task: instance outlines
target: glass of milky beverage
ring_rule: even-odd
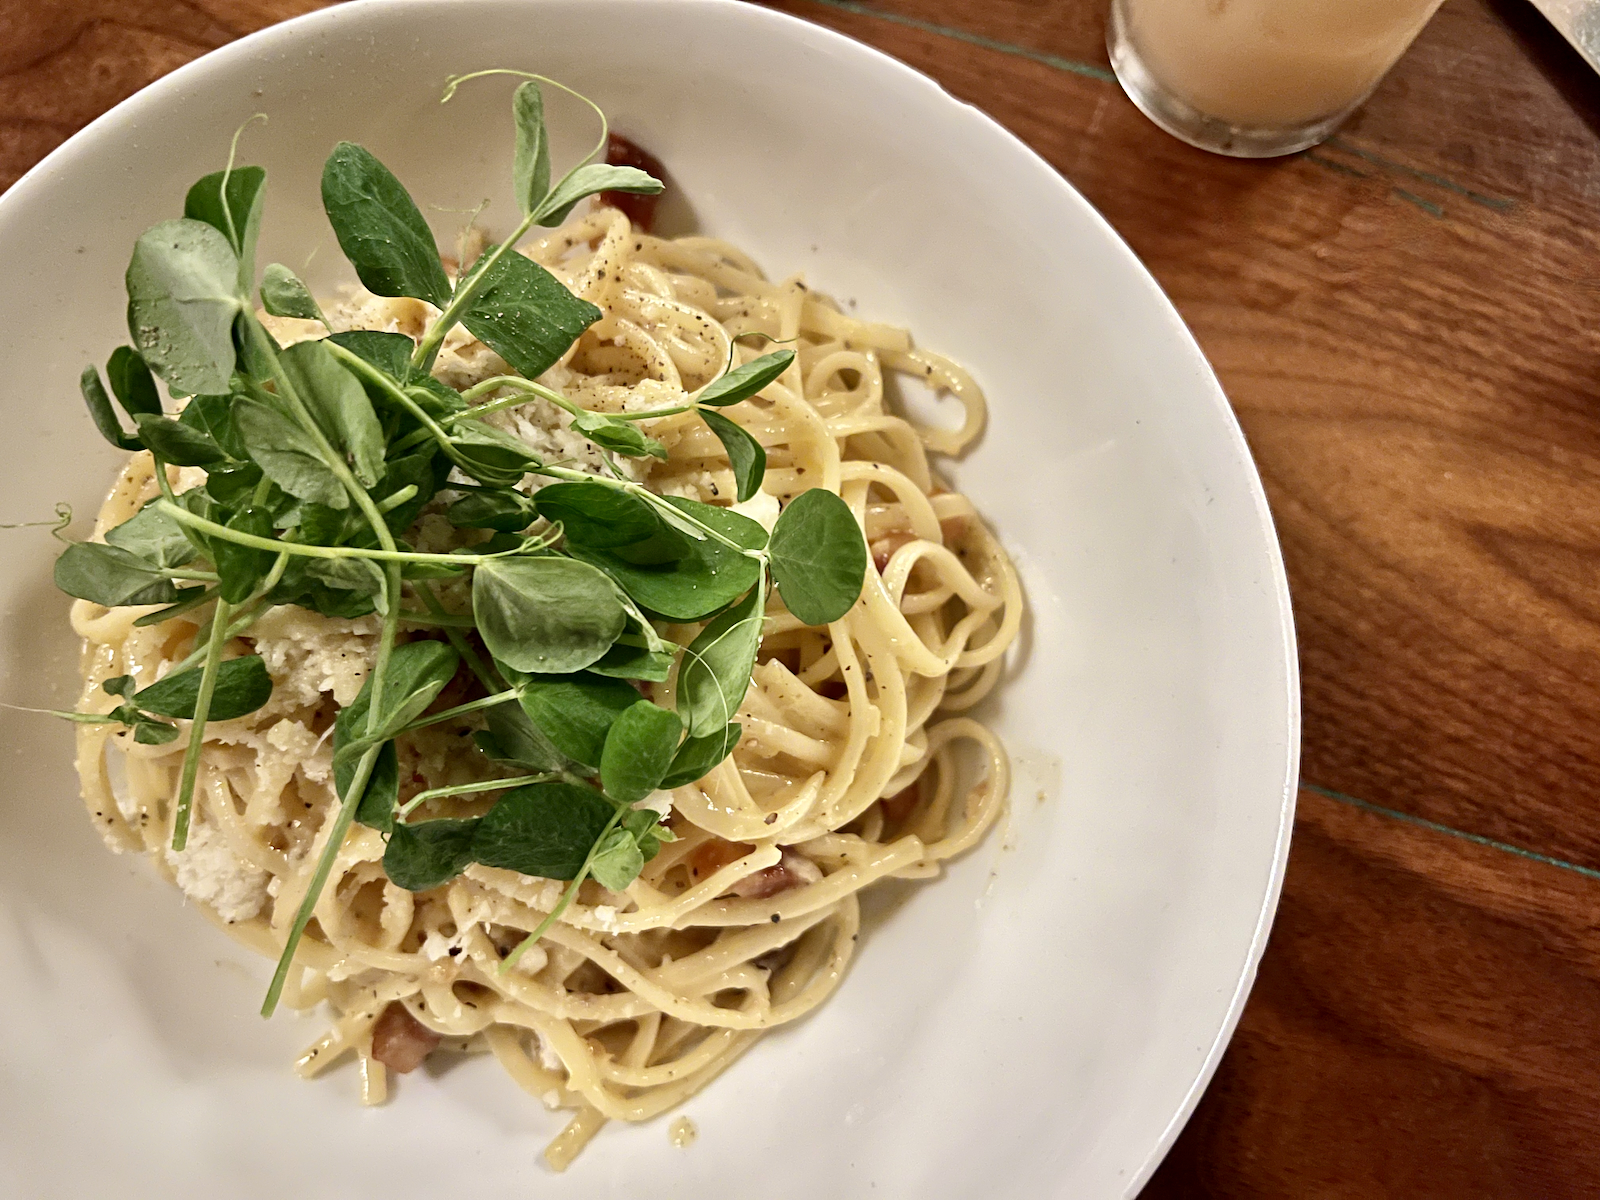
[[[1322,141],[1366,98],[1427,22],[1442,0],[1113,0],[1108,42],[1112,64],[1122,86],[1139,108],[1165,130],[1199,148],[1242,157],[1263,157],[1294,152]]]

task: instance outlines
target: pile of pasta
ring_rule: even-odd
[[[873,557],[861,601],[829,627],[806,627],[772,600],[734,754],[699,781],[657,797],[676,836],[623,894],[590,882],[537,946],[502,974],[502,958],[555,907],[565,884],[478,866],[437,890],[414,895],[385,879],[382,835],[357,825],[347,837],[289,980],[285,1001],[300,1008],[329,1004],[333,1027],[298,1063],[309,1076],[354,1053],[367,1103],[385,1099],[389,1063],[444,1046],[488,1051],[533,1095],[574,1115],[545,1154],[562,1169],[607,1120],[648,1120],[695,1094],[768,1030],[804,1015],[837,989],[857,944],[860,892],[880,880],[929,878],[981,838],[1004,808],[1009,769],[1002,745],[969,711],[995,687],[1023,612],[1018,580],[1006,554],[966,497],[939,486],[928,453],[957,455],[983,427],[984,397],[960,366],[914,345],[905,330],[851,318],[796,278],[773,283],[735,246],[701,237],[665,240],[637,231],[617,209],[603,208],[520,248],[605,313],[544,380],[587,409],[636,412],[680,402],[734,360],[780,343],[797,349],[797,362],[759,397],[726,411],[763,443],[769,458],[763,493],[739,509],[769,525],[782,503],[813,486],[838,492],[860,519]],[[144,851],[234,936],[276,958],[336,810],[329,735],[337,705],[351,702],[369,666],[378,625],[281,607],[253,627],[237,649],[262,653],[275,679],[274,698],[257,714],[207,727],[190,849],[175,856],[167,847],[184,741],[147,747],[108,726],[79,726],[78,764],[89,809],[113,846]],[[136,627],[140,609],[107,610],[78,600],[71,619],[85,640],[83,709],[108,709],[101,682],[126,673],[144,685],[191,650],[201,613]],[[712,503],[731,503],[736,486],[722,444],[691,411],[644,423],[671,451],[643,477],[652,489]],[[400,747],[410,793],[484,775],[466,719],[415,732]],[[421,302],[357,295],[330,308],[333,323],[416,333],[429,312]],[[896,376],[953,396],[965,411],[960,429],[918,427],[892,410]],[[493,353],[458,329],[439,358],[439,376],[458,388],[508,370]],[[494,418],[547,453],[575,441],[564,415],[537,400]],[[102,532],[157,493],[149,455],[134,454],[99,517]],[[434,510],[412,535],[420,547],[456,535]],[[471,802],[439,801],[422,816],[474,813]],[[686,645],[699,626],[666,626],[664,635]],[[283,341],[321,331],[274,324]],[[650,694],[670,706],[671,680]],[[196,482],[170,467],[175,488]]]

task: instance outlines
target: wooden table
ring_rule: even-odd
[[[923,70],[1021,135],[1094,202],[1151,268],[1201,340],[1241,418],[1271,496],[1294,594],[1305,693],[1303,784],[1289,872],[1270,947],[1236,1037],[1196,1115],[1144,1194],[1149,1197],[1572,1197],[1600,1195],[1600,407],[1600,266],[1595,228],[1600,185],[1600,81],[1523,0],[1450,0],[1367,107],[1329,144],[1287,160],[1253,164],[1204,155],[1160,133],[1123,98],[1106,67],[1101,0],[777,0],[776,6],[873,44]],[[0,186],[7,185],[84,122],[170,69],[245,32],[317,6],[309,0],[0,0]]]

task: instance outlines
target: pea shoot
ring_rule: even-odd
[[[735,512],[550,462],[482,418],[513,404],[549,402],[608,457],[667,457],[637,421],[692,410],[724,443],[743,502],[761,487],[766,451],[725,409],[754,398],[794,365],[788,348],[731,368],[676,408],[619,416],[586,411],[537,379],[603,314],[513,247],[530,229],[561,224],[580,200],[602,191],[658,193],[663,184],[640,170],[594,161],[607,143],[604,113],[596,150],[558,179],[552,175],[540,85],[563,86],[519,71],[517,76],[513,173],[521,223],[451,280],[428,225],[402,183],[365,147],[340,142],[325,162],[320,194],[336,239],[361,282],[376,295],[426,300],[439,314],[418,337],[371,331],[333,332],[307,285],[280,263],[260,271],[259,304],[268,314],[322,323],[328,336],[282,347],[258,318],[251,293],[267,173],[229,163],[189,189],[182,217],[156,224],[137,240],[126,276],[130,343],[82,374],[81,391],[97,430],[116,447],[151,452],[160,494],[98,542],[71,545],[56,563],[55,582],[66,593],[107,607],[152,606],[140,625],[190,612],[202,616],[191,655],[143,690],[125,675],[104,684],[120,702],[109,714],[59,713],[76,722],[119,723],[148,745],[189,738],[172,813],[172,849],[186,846],[206,723],[243,718],[269,701],[273,683],[259,655],[228,656],[232,642],[273,606],[294,605],[331,617],[381,619],[372,668],[357,699],[337,713],[333,736],[336,808],[261,1012],[270,1016],[349,826],[357,822],[385,836],[384,870],[395,884],[418,892],[440,886],[474,863],[570,882],[554,912],[502,964],[503,971],[567,909],[585,878],[621,892],[673,834],[644,803],[655,791],[697,781],[732,752],[773,586],[794,616],[812,625],[839,620],[859,599],[868,557],[858,519],[836,494],[811,489],[789,502],[771,532]],[[476,714],[484,724],[468,752],[484,756],[484,782],[429,790],[401,805],[395,739],[427,724]],[[517,371],[458,393],[431,374],[443,341],[459,323]],[[443,491],[459,497],[443,511],[456,527],[490,535],[453,553],[423,552],[406,541],[417,516]],[[478,817],[413,819],[429,800],[493,791],[504,793]],[[465,662],[485,689],[484,697],[424,716]],[[470,614],[446,612],[432,581],[470,577]],[[663,683],[677,673],[674,708],[644,698],[635,682]],[[660,622],[704,624],[686,648],[661,636]],[[167,466],[199,468],[205,483],[175,492]],[[399,641],[401,622],[437,632]],[[485,662],[463,635],[470,628],[489,654]],[[157,380],[183,405],[170,414]]]

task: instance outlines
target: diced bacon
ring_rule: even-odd
[[[408,802],[421,792],[428,790],[429,784],[426,778],[418,771],[413,771],[406,777],[401,779],[398,786],[398,799],[401,804]]]
[[[755,847],[742,843],[731,842],[713,837],[699,845],[689,856],[688,863],[692,877],[697,881],[708,877],[717,871],[751,852]]]
[[[917,538],[914,532],[907,530],[896,530],[874,541],[871,546],[875,567],[880,575],[885,571],[893,554],[905,545]]]
[[[894,795],[880,799],[880,804],[886,820],[892,823],[898,823],[904,820],[916,806],[920,799],[920,782],[913,782],[912,784]]]
[[[730,890],[730,894],[741,898],[752,899],[764,899],[793,887],[798,883],[798,879],[790,874],[781,863],[752,874],[742,880]]]
[[[779,863],[749,876],[737,883],[731,890],[731,894],[745,899],[764,899],[820,877],[820,873],[810,861],[786,848]]]
[[[821,878],[821,872],[815,865],[794,851],[784,849],[779,863],[744,878],[730,888],[727,894],[748,899],[763,899],[802,884]],[[713,838],[700,845],[688,858],[692,878],[698,881],[750,853],[755,848],[749,844],[729,842],[719,838]]]
[[[661,161],[625,137],[613,132],[608,137],[606,162],[611,165],[632,167],[643,171],[659,180],[665,181],[665,169]],[[644,195],[613,191],[601,192],[600,203],[620,209],[637,230],[650,232],[660,194]]]
[[[440,1044],[441,1036],[418,1022],[401,1001],[392,1001],[385,1009],[374,1026],[372,1042],[372,1057],[390,1069],[402,1074],[408,1073],[416,1068]]]
[[[957,542],[961,541],[966,536],[968,518],[964,515],[958,515],[941,521],[940,526],[943,544],[948,547]]]

